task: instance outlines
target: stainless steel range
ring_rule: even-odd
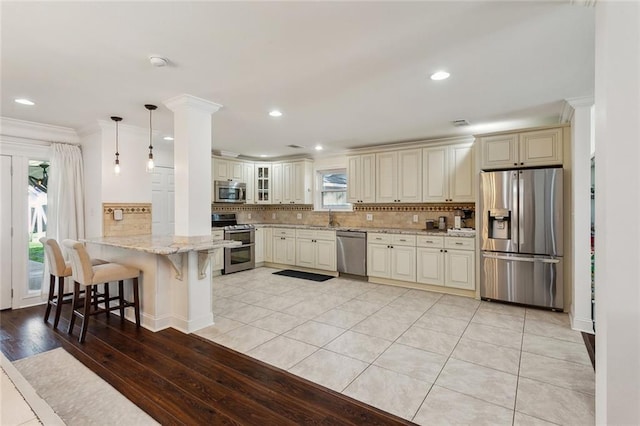
[[[212,213],[212,228],[224,228],[224,238],[228,240],[240,241],[242,245],[237,247],[225,248],[224,265],[223,274],[227,274],[231,273],[255,268],[255,226],[247,224],[238,224],[237,221],[236,213]]]

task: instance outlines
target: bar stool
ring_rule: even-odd
[[[70,249],[70,253],[72,268],[72,275],[74,282],[74,289],[72,301],[72,315],[69,328],[67,333],[72,334],[76,316],[82,318],[82,323],[79,342],[84,342],[90,316],[115,310],[120,310],[121,321],[124,321],[124,308],[129,307],[134,307],[136,326],[140,327],[140,314],[138,280],[141,271],[136,268],[116,263],[107,263],[99,265],[92,265],[91,260],[85,247],[82,243],[74,240],[64,240],[63,245]],[[85,296],[83,311],[80,311],[80,300],[81,285],[86,289],[86,294],[90,294],[95,287],[100,284],[107,284],[114,281],[119,281],[119,294],[117,299],[120,303],[116,306],[109,306],[107,297],[104,310],[93,304]],[[123,282],[128,279],[133,279],[133,303],[124,299]],[[95,310],[90,310],[93,305]]]
[[[68,304],[72,302],[72,292],[68,293],[64,293],[64,279],[72,275],[71,262],[65,261],[60,247],[56,240],[52,238],[43,237],[38,240],[43,244],[50,274],[50,284],[46,310],[44,318],[45,323],[48,321],[52,306],[56,307],[53,327],[57,329],[63,304]],[[96,265],[108,263],[99,259],[91,259],[92,265]],[[94,296],[95,303],[98,303],[98,294]],[[57,294],[56,291],[56,279],[57,281]]]

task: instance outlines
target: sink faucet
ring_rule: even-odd
[[[336,221],[335,220],[334,215],[331,210],[330,208],[329,210],[329,226],[332,227],[340,226],[340,224]]]

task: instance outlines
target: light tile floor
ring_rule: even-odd
[[[214,278],[214,312],[216,324],[195,333],[201,336],[354,398],[420,424],[489,424],[494,425],[563,424],[594,425],[594,373],[580,333],[570,329],[567,315],[435,293],[338,278],[319,283],[272,274],[276,269],[260,268]]]

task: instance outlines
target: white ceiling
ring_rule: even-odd
[[[564,99],[594,95],[594,9],[558,1],[468,2],[16,2],[1,2],[1,58],[2,116],[80,129],[117,114],[124,118],[123,124],[148,127],[148,113],[143,104],[158,104],[153,127],[171,135],[174,117],[162,102],[183,92],[221,104],[225,107],[213,115],[213,148],[257,157],[261,154],[282,156],[313,152],[313,146],[319,143],[330,153],[361,146],[469,134],[558,122]],[[147,59],[153,53],[170,59],[169,67],[153,68]],[[452,73],[448,80],[434,82],[427,77],[440,68]],[[18,96],[32,99],[37,104],[31,108],[13,102]],[[473,125],[456,129],[450,121],[465,118]],[[285,114],[276,120],[266,114],[275,107]],[[306,147],[302,151],[288,148],[289,143]]]

